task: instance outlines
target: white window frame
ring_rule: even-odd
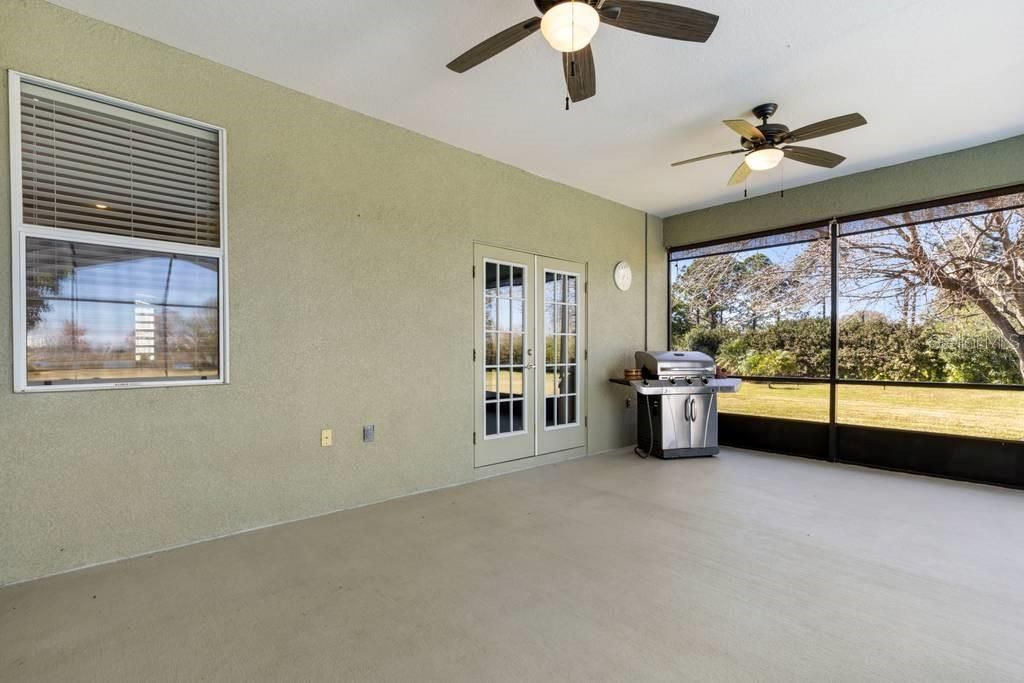
[[[228,287],[226,130],[220,127],[94,92],[16,71],[8,70],[9,90],[11,191],[13,354],[13,380],[15,393],[31,393],[229,384],[228,304]],[[90,244],[186,255],[218,258],[219,354],[219,377],[214,379],[93,382],[69,385],[29,385],[27,375],[27,341],[25,240],[29,237],[44,238]],[[220,186],[219,247],[208,247],[27,224],[23,221],[21,122],[21,83],[29,83],[217,133],[218,139]]]

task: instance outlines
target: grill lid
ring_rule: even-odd
[[[713,377],[715,373],[715,360],[704,353],[692,351],[676,352],[672,351],[660,352],[652,352],[638,351],[635,355],[636,366],[641,368],[644,377],[692,377],[696,376]]]

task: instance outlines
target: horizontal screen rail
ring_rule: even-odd
[[[872,380],[852,379],[836,379],[836,385],[863,386],[884,386],[918,388],[961,389],[984,390],[1017,391],[1024,391],[1024,385],[1018,384],[993,384],[911,381]]]
[[[765,383],[786,384],[829,384],[830,380],[827,378],[801,377],[786,377],[764,376],[729,375],[729,378],[735,378],[745,381]]]

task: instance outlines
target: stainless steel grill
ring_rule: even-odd
[[[638,446],[645,453],[665,459],[710,456],[718,453],[718,432],[717,393],[738,391],[740,379],[716,379],[716,367],[714,359],[700,352],[663,352],[657,353],[638,351],[635,355],[637,367],[641,369],[643,379],[629,382],[638,394],[637,408]]]

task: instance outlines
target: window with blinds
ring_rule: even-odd
[[[23,222],[29,224],[215,247],[220,243],[219,146],[218,133],[30,83],[23,83],[20,97]]]
[[[226,382],[226,267],[222,173],[222,129],[64,85],[12,72],[10,77],[13,136],[11,153],[15,230],[13,262],[17,283],[15,294],[15,390],[20,392]]]

